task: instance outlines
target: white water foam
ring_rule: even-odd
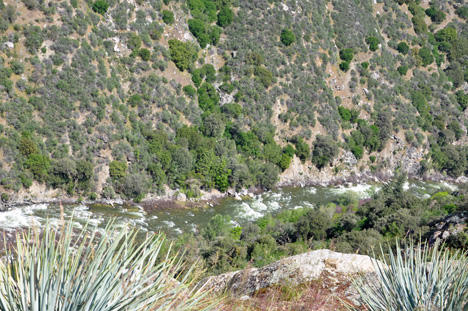
[[[240,207],[239,216],[246,219],[251,220],[255,220],[262,217],[263,215],[263,214],[256,211],[250,207],[247,203],[243,202]]]
[[[40,226],[39,218],[31,215],[31,213],[26,212],[21,208],[16,208],[9,211],[1,212],[0,215],[0,227],[9,230],[27,227],[34,226]]]

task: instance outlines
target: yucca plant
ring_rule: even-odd
[[[387,260],[381,246],[381,262],[374,261],[375,274],[366,274],[354,279],[353,283],[368,310],[373,311],[456,311],[468,310],[468,262],[466,258],[467,252],[453,252],[441,248],[437,243],[432,249],[420,243],[416,245],[411,241],[402,249],[398,243],[394,254],[389,246],[389,254]]]
[[[15,242],[11,245],[5,244],[6,256],[0,262],[0,311],[128,311],[151,310],[159,311],[172,310],[212,310],[217,303],[207,297],[208,292],[201,289],[194,290],[191,283],[191,269],[185,269],[181,259],[162,255],[161,249],[165,240],[163,235],[148,235],[142,238],[136,230],[118,227],[113,224],[108,225],[103,232],[98,233],[85,227],[77,232],[70,221],[60,229],[55,229],[48,225],[42,230],[32,229],[18,234]]]

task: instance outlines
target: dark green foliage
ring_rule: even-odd
[[[224,28],[228,26],[232,23],[234,15],[232,10],[228,7],[224,7],[219,11],[218,15],[217,22],[219,26]]]
[[[344,72],[345,72],[349,71],[350,67],[350,63],[348,62],[342,62],[339,64],[339,68]]]
[[[284,45],[289,46],[295,42],[296,38],[294,34],[291,30],[287,29],[283,29],[280,37],[281,41]]]
[[[142,60],[146,61],[150,60],[151,54],[151,53],[148,49],[144,48],[142,48],[141,50],[140,48],[139,55],[142,59]]]
[[[306,215],[299,220],[295,225],[295,229],[297,238],[306,241],[310,239],[321,240],[327,237],[327,230],[331,225],[331,217],[326,213],[316,209],[313,209],[308,211]]]
[[[219,95],[213,85],[207,82],[204,82],[200,87],[197,92],[198,94],[198,101],[200,108],[204,111],[213,111],[217,110],[219,101]]]
[[[434,61],[434,57],[431,50],[429,48],[425,47],[424,47],[420,49],[418,54],[422,61],[422,65],[425,66],[427,66],[433,63]]]
[[[468,20],[468,6],[459,6],[461,7],[457,8],[456,13],[459,17],[464,19],[467,20]]]
[[[409,51],[409,45],[405,42],[403,41],[399,43],[397,47],[398,52],[404,55],[407,55]]]
[[[128,165],[124,162],[118,161],[111,161],[109,165],[109,173],[110,177],[114,179],[118,179],[122,178],[126,176],[127,166]]]
[[[340,59],[344,61],[345,62],[351,62],[354,56],[354,52],[353,49],[349,48],[345,49],[343,49],[341,50],[339,56],[340,54]]]
[[[30,154],[26,162],[25,161],[25,166],[30,170],[34,177],[34,178],[40,182],[44,182],[45,181],[48,174],[48,171],[50,167],[50,158],[44,155],[35,153],[36,154]]]
[[[24,136],[22,137],[21,138],[19,144],[19,150],[21,154],[27,157],[28,157],[32,154],[38,153],[38,149],[35,143],[30,139]]]
[[[351,112],[350,110],[344,107],[340,106],[339,108],[338,106],[338,111],[342,120],[345,121],[350,121],[352,117]]]
[[[128,100],[128,104],[133,107],[135,107],[139,106],[144,102],[139,94],[135,94],[131,96],[130,96]]]
[[[372,36],[367,38],[366,37],[366,42],[369,46],[370,51],[372,51],[373,52],[378,50],[380,41],[379,40],[378,38]]]
[[[270,71],[266,68],[262,66],[256,66],[254,70],[254,73],[255,75],[265,87],[267,87],[271,85],[273,80],[273,75],[271,71]]]
[[[310,157],[310,148],[308,144],[300,137],[296,136],[297,137],[293,137],[292,141],[295,145],[295,154],[300,158],[303,163]]]
[[[196,96],[197,92],[197,90],[193,87],[191,85],[187,85],[183,87],[183,90],[186,96],[187,95],[189,97],[194,98]]]
[[[176,39],[171,39],[173,40],[169,40],[169,47],[171,59],[179,70],[183,71],[190,67],[197,58],[197,51],[195,47],[191,43],[187,42],[183,42]]]
[[[92,7],[93,11],[99,14],[104,15],[107,11],[109,7],[109,5],[106,1],[102,0],[98,0],[94,2]]]
[[[456,40],[458,36],[457,33],[456,29],[455,29],[451,27],[446,27],[446,28],[439,30],[434,36],[437,41],[441,42],[443,41],[452,42]]]
[[[24,71],[24,66],[21,62],[14,60],[10,62],[10,66],[14,74],[19,75],[21,75]]]
[[[318,135],[313,143],[312,162],[320,169],[322,168],[335,158],[338,154],[339,150],[337,145],[335,141],[329,137]]]
[[[430,17],[433,22],[438,24],[442,23],[445,19],[446,18],[446,14],[441,10],[434,7],[432,7],[430,8],[425,10],[425,13]]]
[[[163,10],[162,13],[162,18],[165,23],[169,25],[173,24],[174,20],[175,22],[174,13],[171,11],[167,10]]]
[[[467,94],[462,90],[460,90],[456,92],[456,96],[458,104],[459,104],[463,111],[468,107],[468,94]]]
[[[409,66],[403,65],[401,67],[400,65],[397,69],[397,70],[400,74],[400,75],[404,76],[406,75],[409,68],[407,67]]]

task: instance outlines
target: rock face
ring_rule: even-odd
[[[202,281],[205,287],[211,289],[215,292],[221,292],[228,291],[237,296],[249,295],[252,294],[260,289],[272,286],[283,285],[293,286],[309,282],[320,278],[324,273],[335,276],[349,276],[358,273],[368,273],[374,271],[374,265],[381,263],[367,256],[354,254],[344,254],[335,252],[328,250],[318,250],[283,259],[267,266],[257,269],[256,268],[223,274],[218,276],[210,277]]]
[[[451,236],[459,233],[464,231],[467,227],[468,214],[465,212],[459,214],[447,216],[443,221],[435,225],[436,231],[432,235],[429,240],[430,244],[434,244],[439,240],[445,240]]]

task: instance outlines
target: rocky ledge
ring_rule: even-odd
[[[353,276],[359,273],[372,273],[376,265],[381,265],[380,262],[368,256],[353,254],[343,254],[324,249],[310,252],[286,258],[261,268],[254,268],[235,272],[227,273],[205,279],[200,284],[216,293],[222,293],[227,292],[234,296],[243,300],[247,299],[255,293],[262,289],[278,286],[296,286],[314,281],[320,279],[327,278],[327,284],[334,283],[337,287],[347,281],[347,288],[344,290],[346,298],[358,305],[359,304],[359,297],[349,281]]]

